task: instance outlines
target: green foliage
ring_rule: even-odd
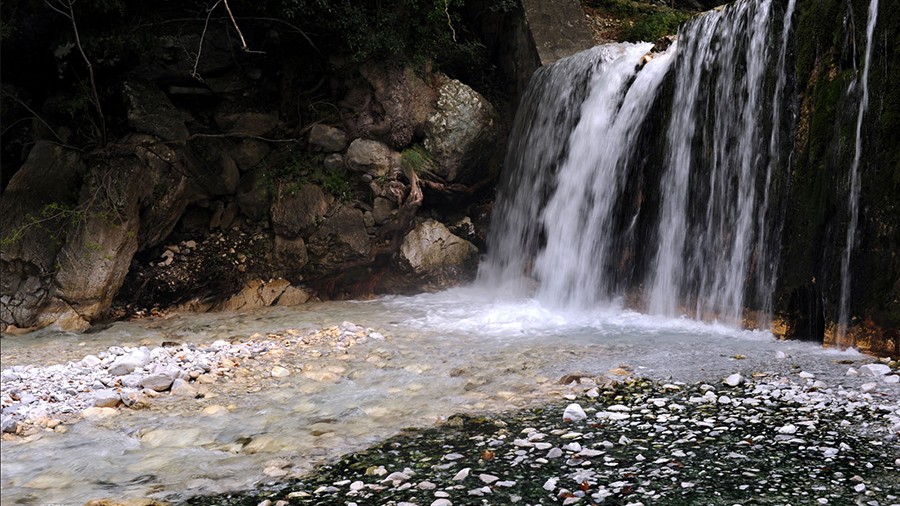
[[[351,200],[356,197],[351,178],[351,174],[344,168],[330,170],[325,168],[323,164],[323,155],[300,150],[290,153],[289,157],[283,161],[269,166],[262,176],[262,183],[272,195],[278,191],[293,193],[297,191],[305,184],[314,184],[319,186],[325,191],[341,200]]]
[[[691,15],[683,12],[668,10],[662,10],[639,17],[632,26],[623,33],[622,38],[623,40],[632,42],[643,41],[653,42],[666,35],[675,34],[680,25],[690,19]]]
[[[32,231],[41,231],[51,240],[57,243],[61,242],[64,228],[73,221],[83,221],[87,216],[84,210],[72,205],[56,202],[52,202],[42,207],[37,215],[30,213],[26,215],[22,224],[10,230],[0,239],[0,246],[6,248],[16,244],[23,239],[26,234]]]
[[[401,152],[401,162],[404,166],[409,168],[418,174],[425,172],[431,172],[435,163],[431,155],[423,145],[415,144]]]

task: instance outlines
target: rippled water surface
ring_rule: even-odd
[[[296,370],[333,372],[325,379],[295,373],[279,382],[244,379],[217,383],[206,399],[158,398],[147,410],[125,410],[110,419],[77,422],[65,435],[46,431],[25,441],[4,441],[2,448],[2,504],[82,503],[94,498],[149,497],[174,500],[192,495],[242,489],[273,480],[263,472],[273,459],[286,459],[291,474],[302,474],[313,467],[396,433],[405,426],[430,426],[455,413],[506,410],[560,397],[567,391],[558,379],[572,372],[600,376],[618,367],[652,378],[679,381],[716,381],[733,372],[767,371],[786,373],[810,372],[830,384],[863,382],[844,375],[849,362],[872,362],[857,352],[826,350],[809,343],[776,341],[769,333],[743,331],[686,320],[649,316],[614,307],[579,314],[549,309],[532,300],[503,301],[470,287],[440,293],[360,302],[336,302],[313,304],[290,310],[278,308],[247,314],[187,315],[120,323],[93,335],[73,335],[45,332],[2,340],[3,365],[60,363],[122,344],[160,345],[163,341],[206,343],[219,339],[241,339],[257,333],[321,327],[347,321],[376,329],[388,338],[352,347],[344,354],[327,354],[316,362],[285,364]],[[209,416],[201,410],[213,404],[227,407],[227,412]]]

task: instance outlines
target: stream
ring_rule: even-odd
[[[310,359],[310,355],[283,355],[278,363],[294,373],[276,380],[263,374],[223,379],[211,385],[208,396],[194,399],[163,394],[144,409],[121,408],[115,417],[79,420],[62,433],[46,429],[26,438],[5,438],[2,447],[2,504],[80,504],[98,498],[149,497],[177,502],[196,495],[243,490],[278,479],[299,476],[348,452],[359,450],[393,435],[405,427],[431,427],[454,414],[499,412],[559,400],[573,388],[558,381],[567,374],[614,377],[625,374],[666,381],[721,383],[728,374],[762,371],[793,375],[808,373],[831,386],[844,385],[854,389],[873,378],[846,376],[847,369],[876,361],[855,351],[826,350],[813,343],[779,341],[767,332],[747,331],[685,319],[643,315],[614,305],[591,311],[560,311],[531,299],[505,300],[481,288],[465,287],[439,293],[361,301],[316,303],[292,309],[273,308],[242,314],[184,314],[117,323],[91,336],[44,331],[0,340],[4,370],[23,364],[46,365],[75,361],[113,346],[159,346],[165,341],[208,343],[218,340],[239,341],[252,335],[321,328],[347,321],[373,329],[386,337]],[[874,393],[893,403],[900,397],[900,386],[883,383]],[[273,459],[286,471],[271,472]]]

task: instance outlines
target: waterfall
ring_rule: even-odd
[[[717,11],[709,12],[683,25],[675,46],[641,66],[650,44],[601,46],[541,69],[531,81],[516,120],[488,242],[489,254],[479,271],[479,280],[494,287],[512,283],[517,294],[532,294],[544,303],[583,309],[625,295],[638,306],[659,314],[740,323],[745,306],[759,308],[765,315],[771,310],[776,274],[779,239],[790,156],[780,154],[792,140],[779,131],[792,117],[782,118],[789,73],[788,42],[796,0],[788,0],[782,26],[772,24],[778,16],[770,0],[743,0]]]
[[[606,297],[608,285],[604,275],[612,243],[610,231],[612,209],[621,194],[622,170],[636,148],[635,136],[668,69],[670,56],[662,53],[642,66],[642,60],[653,44],[612,44],[597,47],[540,69],[532,79],[516,119],[505,163],[508,171],[499,191],[489,239],[491,254],[479,269],[479,280],[490,285],[501,284],[518,293],[529,293],[529,275],[539,283],[538,298],[550,304],[590,306]]]
[[[783,207],[773,214],[771,199],[773,180],[779,171],[783,174],[783,186],[787,186],[790,173],[790,159],[782,160],[781,154],[784,137],[782,133],[782,104],[789,71],[787,57],[793,17],[797,0],[789,0],[785,12],[777,64],[778,73],[772,103],[771,130],[769,140],[769,156],[763,190],[763,198],[759,212],[757,228],[758,239],[757,266],[757,279],[762,281],[758,283],[756,292],[759,300],[760,315],[766,318],[771,314],[773,307],[772,298],[778,272],[780,252],[778,247],[772,247],[772,241],[779,241],[783,225],[784,213]],[[761,327],[766,327],[768,322],[760,319],[757,323]],[[781,170],[783,163],[785,168]]]
[[[872,51],[874,31],[877,18],[878,0],[871,0],[869,7],[866,34],[866,47],[862,71],[862,76],[859,82],[861,89],[861,96],[857,116],[854,157],[850,171],[850,193],[848,201],[849,217],[849,222],[847,230],[846,245],[843,253],[841,267],[841,286],[839,307],[838,336],[839,343],[844,339],[849,323],[850,312],[849,302],[851,283],[850,262],[855,243],[859,217],[859,197],[860,193],[859,166],[861,161],[862,143],[862,126],[869,99],[868,80]]]
[[[753,226],[757,212],[757,175],[765,157],[761,112],[765,109],[764,96],[771,1],[740,2],[723,11],[709,14],[686,24],[680,32],[680,47],[676,69],[676,87],[670,126],[669,153],[663,184],[665,190],[659,229],[659,243],[655,270],[649,281],[649,310],[672,316],[679,314],[678,304],[691,304],[684,311],[696,318],[712,317],[731,323],[739,323],[743,310],[746,284],[757,239]]]

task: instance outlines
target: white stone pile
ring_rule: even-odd
[[[144,407],[154,398],[164,394],[191,397],[199,395],[198,385],[210,384],[239,366],[241,360],[258,357],[276,349],[313,347],[340,350],[374,339],[385,339],[379,332],[347,322],[337,326],[306,332],[291,329],[268,335],[254,334],[246,340],[233,342],[218,340],[206,345],[188,343],[154,347],[131,347],[113,346],[95,355],[88,355],[80,360],[43,367],[19,365],[4,369],[0,375],[0,404],[2,408],[2,432],[28,435],[44,428],[65,431],[65,423],[71,423],[82,417],[103,417],[115,414],[117,407]],[[277,378],[286,376],[284,367],[274,366],[270,375]]]

